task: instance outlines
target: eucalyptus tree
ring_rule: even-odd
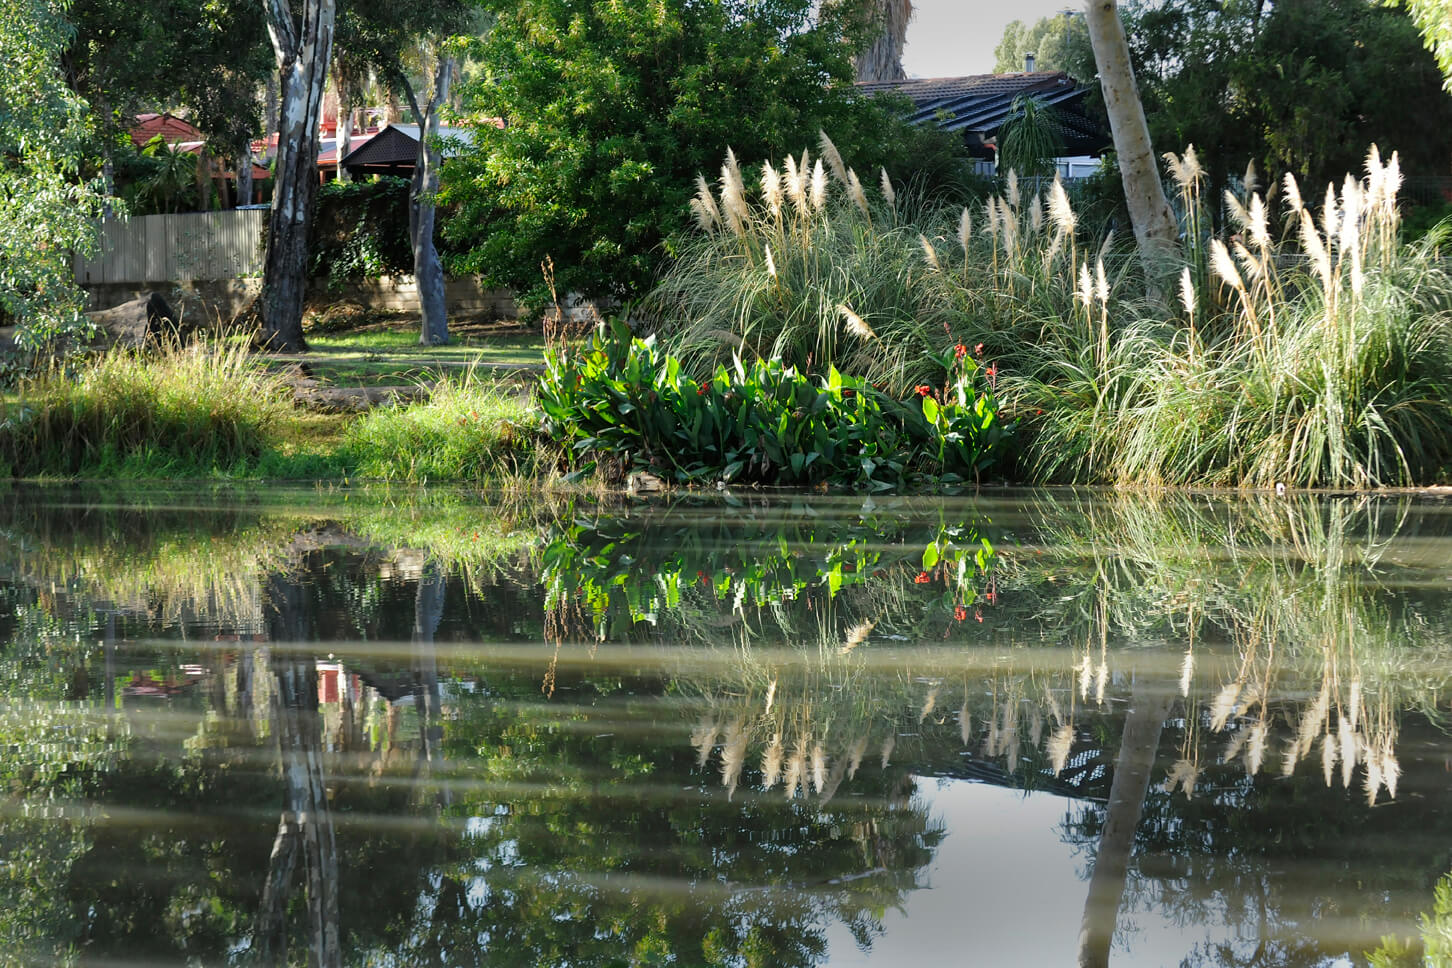
[[[299,17],[288,0],[264,0],[266,20],[279,76],[278,146],[274,166],[274,192],[268,225],[268,239],[260,307],[262,324],[257,343],[274,351],[306,350],[302,328],[307,266],[307,238],[313,198],[317,183],[316,162],[319,151],[319,125],[322,100],[335,32],[337,0],[301,0]]]
[[[1178,228],[1165,194],[1130,59],[1128,43],[1116,0],[1086,0],[1086,22],[1100,79],[1130,217],[1142,261],[1152,278],[1169,254],[1174,251]]]

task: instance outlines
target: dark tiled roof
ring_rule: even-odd
[[[1100,125],[1085,114],[1082,105],[1087,89],[1062,72],[1033,72],[859,83],[858,88],[869,93],[897,92],[913,101],[914,110],[909,119],[916,123],[935,123],[946,130],[961,132],[973,148],[995,140],[999,127],[1010,117],[1013,100],[1021,95],[1034,96],[1055,109],[1065,150],[1069,153],[1097,153],[1107,146],[1108,140]]]
[[[395,166],[412,168],[417,158],[419,130],[416,125],[393,124],[386,127],[347,154],[343,160],[343,166],[350,168],[369,166]],[[441,138],[458,140],[467,143],[472,141],[472,131],[463,128],[441,127],[439,133]]]

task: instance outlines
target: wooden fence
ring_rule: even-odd
[[[144,285],[150,283],[239,279],[261,274],[263,267],[262,237],[268,213],[265,209],[253,209],[143,216],[102,222],[98,249],[89,259],[78,254],[74,261],[75,280],[83,286],[114,284]]]

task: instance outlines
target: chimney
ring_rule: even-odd
[[[1025,54],[1025,60],[1024,69],[1026,73],[1032,73],[1035,69],[1035,55],[1032,51]]]

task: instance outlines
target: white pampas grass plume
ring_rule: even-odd
[[[1181,274],[1179,291],[1181,303],[1187,314],[1193,319],[1196,303],[1196,299],[1192,277],[1189,267],[1184,267]]]
[[[1381,769],[1383,783],[1387,789],[1389,795],[1392,799],[1396,799],[1398,782],[1401,770],[1398,762],[1390,747],[1390,741],[1388,740],[1381,751],[1379,764]]]
[[[858,177],[852,169],[847,170],[847,184],[849,195],[862,213],[870,217],[870,212],[864,190]]]
[[[971,738],[971,714],[966,699],[960,709],[958,714],[960,730],[960,738],[963,745],[967,747]]]
[[[1328,184],[1323,204],[1322,225],[1328,247],[1332,244],[1339,234],[1340,225],[1339,212],[1334,185]]]
[[[811,206],[814,211],[821,211],[825,204],[827,193],[827,178],[821,159],[817,159],[812,170],[810,189],[810,196]]]
[[[966,259],[972,232],[972,217],[969,209],[965,206],[960,215],[958,229],[958,239]]]
[[[769,275],[775,279],[778,275],[777,269],[770,245],[769,244],[764,247],[764,254],[765,264]]]
[[[844,304],[839,304],[838,311],[844,320],[847,331],[853,335],[865,341],[875,338],[876,334],[868,324],[857,314]],[[872,627],[872,623],[863,623],[866,627],[861,633],[861,638],[854,640],[853,636],[864,626],[859,626],[850,631],[848,639],[839,652],[845,654],[865,640]]]
[[[781,733],[776,733],[763,755],[762,767],[763,781],[763,790],[769,790],[777,783],[781,776],[784,754]]]
[[[1199,769],[1194,763],[1187,759],[1180,759],[1173,764],[1162,788],[1168,793],[1173,794],[1177,788],[1182,790],[1187,799],[1192,799],[1198,778]]]
[[[847,184],[847,171],[840,154],[834,143],[824,130],[819,130],[819,150],[822,158],[826,160],[833,176],[842,184]]]
[[[1252,197],[1247,228],[1249,236],[1253,244],[1263,252],[1267,251],[1271,244],[1266,207],[1261,196],[1257,194]]]
[[[1248,161],[1243,178],[1244,191],[1249,194],[1256,192],[1260,185],[1258,172],[1253,158]]]
[[[1244,230],[1249,221],[1248,212],[1238,198],[1231,191],[1225,190],[1224,195],[1225,205],[1231,220],[1238,229]]]
[[[1095,693],[1096,703],[1100,705],[1104,704],[1106,687],[1109,679],[1109,668],[1106,661],[1102,660],[1096,670],[1095,687]]]
[[[1081,698],[1087,700],[1088,692],[1093,676],[1092,660],[1087,650],[1080,664],[1076,670],[1079,681]]]
[[[1010,169],[1007,178],[1007,188],[1006,195],[1009,207],[1015,214],[1019,210],[1021,201],[1018,174],[1016,170]]]
[[[1227,743],[1221,755],[1221,762],[1228,764],[1233,762],[1241,753],[1244,748],[1248,734],[1248,730],[1238,728]]]
[[[1305,208],[1297,180],[1291,172],[1287,172],[1283,179],[1283,193],[1286,197],[1289,210],[1294,214],[1298,214]]]
[[[1358,726],[1362,703],[1363,685],[1361,679],[1357,678],[1350,682],[1346,707],[1349,717],[1349,728],[1354,731]]]
[[[1070,235],[1075,230],[1077,219],[1062,183],[1060,179],[1056,176],[1049,193],[1049,217],[1058,232]]]
[[[1241,276],[1224,242],[1218,239],[1213,239],[1210,244],[1211,265],[1215,272],[1223,281],[1238,290],[1244,290],[1245,286]]]
[[[691,207],[697,218],[698,223],[704,231],[710,232],[714,230],[721,220],[720,212],[715,201],[714,195],[704,177],[697,174],[697,195],[692,199]]]
[[[889,733],[882,745],[881,752],[880,765],[882,769],[886,769],[890,763],[890,757],[895,747],[896,733]]]
[[[1110,289],[1103,260],[1099,258],[1096,262],[1095,273],[1095,294],[1101,306],[1107,306],[1110,294]]]
[[[1301,212],[1300,234],[1302,245],[1314,268],[1326,288],[1331,287],[1331,268],[1329,254],[1309,211],[1303,208]]]
[[[1322,738],[1322,766],[1325,783],[1328,788],[1332,787],[1335,766],[1337,758],[1336,751],[1336,740],[1333,734],[1327,733]]]
[[[880,185],[881,191],[890,208],[895,209],[897,196],[893,185],[886,168],[880,169]]]
[[[1398,151],[1393,151],[1390,159],[1384,167],[1385,177],[1383,193],[1393,205],[1403,183],[1403,177],[1401,172]]]
[[[748,213],[743,181],[733,150],[728,148],[725,162],[721,170],[721,202],[726,221],[733,233],[739,236],[743,234]]]
[[[1078,284],[1075,293],[1075,299],[1083,303],[1086,307],[1092,304],[1094,296],[1094,287],[1093,278],[1087,260],[1080,265]]]
[[[805,170],[798,167],[796,160],[792,156],[788,155],[785,165],[785,185],[787,196],[799,212],[804,212],[806,208],[806,188],[807,174]]]
[[[1044,220],[1044,212],[1043,203],[1040,195],[1036,193],[1031,200],[1029,208],[1029,220],[1030,234],[1037,234],[1043,226]]]
[[[1074,730],[1071,724],[1064,724],[1055,729],[1050,735],[1046,748],[1054,775],[1058,776],[1063,770],[1071,751],[1074,735]]]
[[[1193,679],[1194,657],[1192,650],[1187,650],[1182,661],[1179,688],[1182,697],[1188,697],[1189,689]]]
[[[783,194],[782,176],[771,163],[767,162],[763,165],[762,176],[762,185],[763,197],[774,218],[780,218],[782,209]]]
[[[1359,757],[1359,752],[1354,728],[1346,717],[1338,714],[1338,744],[1342,763],[1341,776],[1343,788],[1349,789],[1353,772]]]
[[[920,233],[920,243],[925,259],[932,271],[937,272],[941,271],[941,266],[936,252],[932,244],[925,235]]]
[[[819,741],[813,745],[811,756],[811,767],[813,790],[820,795],[825,785],[826,777],[826,756],[822,745]]]
[[[1162,155],[1172,180],[1181,188],[1188,188],[1189,180],[1186,174],[1185,169],[1178,155],[1172,151],[1166,151]]]
[[[1286,742],[1286,747],[1282,755],[1281,772],[1281,777],[1289,777],[1293,775],[1300,756],[1299,746],[1295,739],[1291,739]]]
[[[769,715],[773,707],[778,684],[777,679],[772,679],[768,686],[765,698],[765,714]]]

